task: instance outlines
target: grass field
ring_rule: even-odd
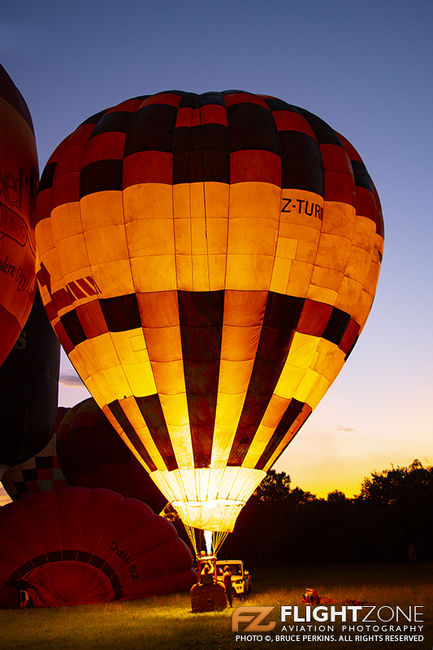
[[[66,650],[71,648],[83,650],[112,648],[118,650],[162,648],[170,649],[185,648],[278,648],[305,648],[325,650],[336,648],[399,650],[433,648],[433,564],[421,564],[411,565],[401,564],[379,565],[347,565],[322,567],[270,568],[252,571],[254,592],[244,604],[234,599],[234,608],[240,605],[275,606],[273,617],[277,622],[276,632],[282,634],[279,607],[283,605],[300,605],[305,587],[313,587],[321,594],[340,600],[352,599],[364,601],[380,606],[398,606],[406,610],[409,605],[423,605],[423,642],[355,641],[279,641],[272,635],[272,642],[236,642],[235,635],[231,630],[231,608],[221,612],[195,614],[191,612],[189,594],[178,594],[165,597],[155,597],[144,600],[52,609],[16,610],[0,610],[0,648],[9,650],[34,648]],[[334,637],[339,638],[337,628]],[[386,617],[391,610],[386,608]]]

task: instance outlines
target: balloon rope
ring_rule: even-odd
[[[228,535],[229,534],[228,532],[220,531],[214,531],[212,537],[212,546],[213,552],[216,556],[217,554]]]
[[[212,538],[212,553],[216,556],[229,533],[225,531],[213,531]],[[200,552],[198,548],[196,533],[196,529],[188,525],[184,524],[185,529],[191,542],[191,544],[197,557],[199,556]]]
[[[198,556],[197,543],[195,533],[195,528],[192,527],[186,524],[184,524],[184,526],[190,540],[196,556]]]

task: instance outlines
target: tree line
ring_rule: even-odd
[[[289,564],[305,563],[383,561],[414,561],[414,549],[419,560],[433,560],[433,467],[424,467],[419,460],[414,460],[409,467],[396,467],[372,474],[362,482],[360,494],[352,498],[337,490],[329,493],[325,500],[297,487],[292,488],[290,476],[283,472],[269,471],[240,514],[233,533],[226,541],[223,548],[224,557],[241,558],[252,564],[275,562]]]

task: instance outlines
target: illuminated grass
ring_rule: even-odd
[[[199,614],[191,614],[189,594],[178,594],[165,597],[157,597],[144,600],[65,608],[25,610],[0,610],[0,649],[37,648],[66,650],[70,648],[85,650],[104,648],[123,650],[161,648],[241,648],[245,650],[253,644],[236,644],[234,635],[231,631],[231,610]],[[412,565],[368,565],[320,567],[271,568],[252,571],[254,591],[245,604],[262,606],[299,605],[306,586],[314,587],[319,593],[339,600],[354,599],[381,605],[397,605],[404,607],[415,604],[424,606],[424,644],[377,643],[378,650],[399,650],[431,648],[433,643],[433,564]],[[256,647],[328,649],[348,647],[346,643],[263,643]],[[353,643],[349,646],[354,649],[377,647],[369,643]],[[243,605],[235,598],[234,606]],[[274,617],[279,620],[279,609]]]

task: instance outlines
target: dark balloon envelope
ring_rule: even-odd
[[[32,121],[28,108],[21,94],[1,64],[0,67],[0,366],[12,348],[30,312],[34,296],[36,283],[35,274],[35,251],[34,230],[32,219],[38,179],[38,169],[36,147]]]
[[[63,489],[69,485],[60,466],[57,455],[56,442],[56,432],[58,424],[68,410],[65,406],[57,408],[57,419],[54,433],[45,447],[33,457],[15,466],[9,467],[4,473],[1,481],[4,488],[12,500],[18,500],[27,494],[33,492]]]
[[[0,368],[0,408],[2,415],[2,425],[0,433],[0,464],[14,466],[34,456],[45,446],[53,435],[57,414],[58,387],[60,348],[59,342],[52,329],[43,306],[38,292],[36,292],[34,303],[29,317],[14,347]]]
[[[28,590],[36,607],[72,605],[132,599],[187,590],[194,580],[191,554],[170,523],[154,513],[148,506],[136,499],[127,499],[110,490],[69,487],[59,491],[36,493],[0,508],[0,607],[17,607],[17,588],[24,579],[28,584]]]
[[[366,322],[375,294],[383,251],[383,221],[378,194],[361,158],[352,146],[318,116],[276,98],[239,91],[203,94],[171,91],[131,99],[89,118],[58,146],[42,174],[37,203],[36,232],[40,262],[37,273],[42,297],[53,326],[71,360],[93,397],[187,526],[223,532],[232,531],[238,513],[266,473],[300,429],[341,370]]]
[[[143,501],[156,512],[160,512],[166,504],[166,500],[150,478],[145,470],[119,436],[93,398],[89,398],[69,409],[58,426],[56,435],[58,460],[62,471],[71,485],[96,488],[97,487],[111,489],[127,497],[134,497]]]

